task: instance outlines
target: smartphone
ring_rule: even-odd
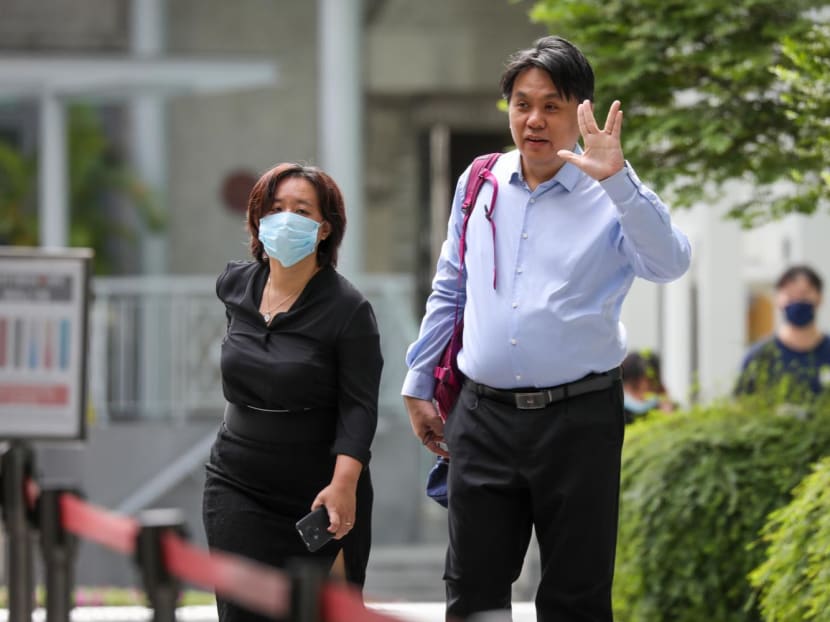
[[[318,550],[335,537],[334,534],[328,531],[330,521],[328,513],[325,506],[321,506],[316,509],[302,518],[296,523],[296,527],[302,539],[310,552],[314,552]]]

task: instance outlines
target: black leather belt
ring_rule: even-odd
[[[613,384],[621,379],[621,372],[619,367],[600,373],[594,373],[572,382],[548,388],[533,390],[509,390],[497,389],[465,379],[465,387],[482,397],[491,399],[514,406],[520,410],[532,410],[544,408],[556,402],[573,397],[610,388]]]

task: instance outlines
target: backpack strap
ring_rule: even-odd
[[[474,209],[478,195],[485,181],[489,181],[493,188],[492,196],[489,208],[485,205],[485,216],[491,225],[494,254],[494,264],[493,287],[496,288],[495,238],[495,224],[491,217],[495,208],[498,190],[498,183],[491,170],[502,153],[492,153],[476,157],[472,164],[465,190],[465,196],[461,208],[464,215],[459,243],[459,278],[465,265],[466,243],[466,234],[469,219]]]

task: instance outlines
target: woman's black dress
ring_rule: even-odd
[[[217,295],[226,305],[228,328],[222,343],[221,368],[224,395],[229,405],[206,467],[207,475],[203,500],[203,520],[210,548],[236,553],[282,569],[291,558],[314,556],[330,565],[343,546],[348,580],[362,587],[370,547],[372,491],[368,467],[371,443],[376,429],[378,394],[382,363],[377,325],[370,303],[332,267],[323,268],[313,276],[292,307],[266,325],[258,310],[269,267],[255,262],[231,262],[217,281]],[[330,543],[314,554],[308,552],[295,528],[296,521],[309,512],[314,498],[331,481],[337,454],[349,455],[365,464],[357,490],[357,507],[354,528],[344,539]],[[217,598],[220,621],[266,620],[232,603]]]

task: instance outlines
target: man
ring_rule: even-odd
[[[624,425],[618,367],[625,353],[625,335],[618,321],[621,304],[636,275],[662,283],[681,277],[690,263],[688,239],[672,226],[666,206],[640,182],[624,158],[620,143],[623,114],[617,100],[611,106],[604,128],[597,127],[593,111],[593,71],[581,52],[564,38],[546,37],[511,57],[500,84],[508,105],[510,130],[517,149],[501,156],[492,171],[498,182],[498,202],[486,210],[491,194],[485,186],[469,221],[464,279],[459,285],[458,247],[466,173],[458,181],[448,229],[419,336],[406,353],[409,369],[402,392],[415,435],[434,453],[449,456],[449,543],[445,572],[448,618],[464,618],[478,612],[511,609],[511,584],[519,576],[533,526],[540,546],[542,573],[535,604],[539,621],[611,620],[611,592],[617,523],[620,457]],[[434,386],[432,371],[451,333],[457,299],[464,305],[463,347],[457,361],[467,380],[445,429],[431,400]],[[584,151],[576,145],[581,133]]]
[[[787,269],[779,278],[776,284],[776,302],[784,320],[774,335],[753,345],[745,356],[736,389],[736,394],[754,393],[763,390],[772,390],[782,399],[791,403],[807,402],[830,386],[830,338],[819,330],[815,320],[816,310],[821,303],[823,284],[818,274],[807,265],[796,265]]]

